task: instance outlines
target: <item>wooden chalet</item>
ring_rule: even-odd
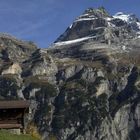
[[[0,101],[0,129],[20,129],[22,133],[23,132],[25,127],[24,120],[25,115],[27,115],[29,111],[29,102],[27,101],[22,100],[18,100],[16,101]]]

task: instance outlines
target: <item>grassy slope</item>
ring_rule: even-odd
[[[17,135],[11,134],[7,132],[3,131],[0,131],[0,140],[39,140],[37,139],[27,135]]]

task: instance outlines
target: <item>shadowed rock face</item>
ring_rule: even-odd
[[[140,138],[140,80],[140,48],[139,29],[133,28],[134,23],[138,27],[139,19],[127,22],[120,18],[125,17],[120,14],[117,18],[109,15],[104,8],[94,9],[91,8],[86,10],[83,14],[74,21],[72,25],[67,29],[65,33],[61,35],[51,47],[47,49],[38,49],[33,43],[22,41],[8,35],[0,35],[0,100],[20,99],[29,100],[31,103],[30,108],[31,112],[26,123],[30,124],[34,123],[44,140],[50,140],[54,139],[63,140],[139,140]]]

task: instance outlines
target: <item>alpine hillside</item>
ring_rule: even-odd
[[[119,12],[112,16],[102,7],[97,9],[91,8],[87,9],[84,13],[75,19],[73,23],[69,26],[63,34],[58,37],[54,43],[46,49],[37,48],[37,46],[32,42],[21,41],[7,34],[0,34],[0,100],[30,100],[30,113],[27,119],[27,128],[34,126],[37,129],[43,140],[140,140],[140,20],[133,14],[127,14]]]

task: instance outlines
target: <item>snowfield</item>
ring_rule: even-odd
[[[72,44],[84,41],[87,41],[85,40],[96,38],[98,36],[92,36],[90,37],[85,37],[73,40],[65,41],[54,43],[53,46],[59,46]]]

